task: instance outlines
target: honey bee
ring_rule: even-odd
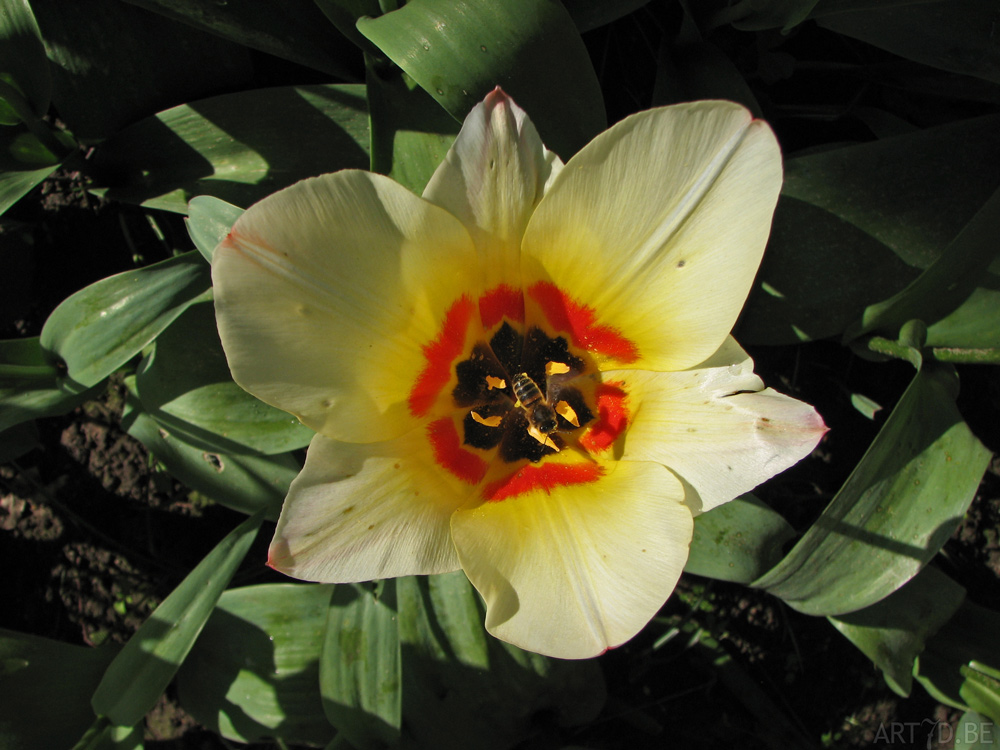
[[[542,435],[549,435],[558,428],[557,412],[549,404],[538,386],[530,376],[522,372],[513,377],[511,385],[514,394],[518,400],[531,426]]]

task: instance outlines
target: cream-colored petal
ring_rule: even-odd
[[[687,371],[668,373],[628,370],[606,373],[602,377],[623,381],[634,406],[634,415],[625,436],[623,460],[655,461],[671,469],[697,492],[688,499],[694,512],[707,511],[746,492],[810,454],[828,428],[812,406],[764,387],[762,380],[754,374],[752,361],[731,338],[705,365]]]
[[[312,429],[337,439],[361,442],[388,439],[415,427],[416,419],[407,398],[427,364],[426,348],[441,338],[439,359],[464,346],[476,333],[477,254],[467,232],[456,218],[384,177],[357,171],[347,171],[302,181],[251,206],[216,250],[213,261],[216,312],[222,341],[235,381],[260,399],[292,413]]]
[[[448,210],[465,224],[482,254],[487,275],[484,290],[519,278],[520,241],[529,218],[547,186],[562,166],[558,156],[544,147],[534,126],[524,111],[498,87],[472,109],[453,145],[425,189],[423,197]]]
[[[522,246],[522,268],[526,290],[539,283],[554,284],[576,304],[590,307],[598,324],[621,334],[636,345],[639,356],[623,365],[652,370],[687,369],[708,357],[723,343],[745,301],[763,253],[782,179],[780,150],[771,129],[740,106],[729,102],[696,102],[642,112],[627,118],[596,138],[567,163],[531,217]]]
[[[318,435],[311,441],[303,470],[293,482],[283,506],[269,553],[269,566],[298,579],[323,582],[353,582],[415,574],[431,574],[458,570],[459,562],[450,538],[449,524],[451,515],[473,489],[437,467],[424,427],[395,439],[376,443],[343,443]]]
[[[588,658],[629,640],[656,614],[675,586],[686,562],[693,528],[692,514],[683,503],[684,490],[675,477],[656,463],[608,463],[606,474],[594,483],[561,485],[457,511],[452,520],[453,538],[464,570],[487,604],[486,627],[493,635],[527,650],[562,658]]]

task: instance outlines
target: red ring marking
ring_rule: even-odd
[[[428,436],[432,445],[436,462],[461,480],[470,484],[476,484],[485,476],[489,464],[481,457],[462,448],[462,443],[453,419],[448,417],[436,420],[428,425]]]
[[[628,426],[629,412],[626,403],[628,394],[622,387],[624,383],[603,383],[597,386],[594,393],[598,419],[580,439],[580,444],[590,452],[600,452],[610,447]]]
[[[524,323],[524,298],[523,291],[505,284],[501,284],[481,296],[478,301],[481,320],[484,328],[488,330],[502,321],[505,316],[513,322]]]
[[[468,327],[474,312],[474,306],[469,296],[463,295],[448,309],[438,337],[433,341],[423,346],[426,364],[411,390],[408,400],[411,413],[415,416],[423,416],[428,412],[442,389],[446,386],[451,377],[451,366],[455,359],[464,353]]]
[[[551,282],[538,282],[529,287],[528,291],[531,297],[537,301],[550,324],[557,330],[569,333],[574,344],[589,351],[611,357],[624,363],[631,363],[639,360],[639,351],[637,346],[614,327],[596,323],[597,317],[595,311],[586,305],[578,304]]]
[[[600,465],[587,463],[575,464],[546,463],[540,466],[528,465],[507,477],[487,485],[483,492],[484,499],[490,502],[496,502],[508,499],[539,489],[549,494],[555,487],[591,483],[600,479],[604,472]]]

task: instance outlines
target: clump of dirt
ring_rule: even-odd
[[[145,573],[121,555],[87,542],[71,542],[62,548],[62,560],[53,567],[45,600],[61,602],[70,621],[79,627],[84,642],[90,645],[98,645],[107,640],[123,643],[131,636],[152,612],[158,603],[154,586]]]

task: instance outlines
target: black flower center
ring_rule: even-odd
[[[553,338],[535,326],[523,334],[505,321],[489,341],[476,344],[469,357],[456,365],[458,383],[452,393],[456,406],[468,410],[463,421],[464,443],[470,447],[487,450],[499,447],[500,459],[510,463],[525,459],[535,462],[566,447],[566,439],[594,418],[582,392],[570,383],[587,369],[584,359],[572,353],[564,337]]]

